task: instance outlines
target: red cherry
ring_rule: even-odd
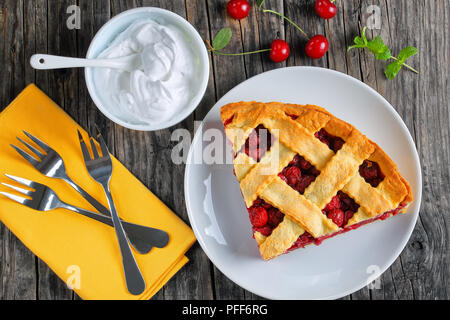
[[[249,212],[249,216],[251,224],[255,227],[260,227],[265,226],[268,220],[268,216],[267,212],[264,208],[260,207],[253,207],[248,210]]]
[[[323,18],[324,19],[328,19],[332,18],[336,15],[337,11],[337,8],[334,3],[333,3],[329,0],[317,0],[315,4],[315,10],[319,16]]]
[[[275,228],[280,224],[284,217],[284,214],[276,208],[274,207],[272,207],[272,208],[268,210],[268,224],[273,228]]]
[[[312,175],[316,177],[320,174],[320,171],[317,169],[313,167],[311,167],[310,170],[309,170]]]
[[[232,0],[230,1],[229,1],[226,8],[228,13],[232,18],[237,19],[239,20],[244,18],[247,17],[250,11],[250,5],[248,1],[246,0]]]
[[[344,212],[340,209],[333,209],[328,213],[327,217],[333,221],[336,225],[340,227],[343,224],[344,220]]]
[[[274,39],[271,44],[270,59],[274,62],[281,62],[285,61],[288,57],[290,53],[290,49],[288,43],[283,40],[279,39]]]
[[[344,215],[344,223],[342,224],[347,225],[348,221],[353,217],[354,213],[353,211],[349,210],[347,210]]]
[[[341,138],[336,138],[335,140],[334,138],[333,145],[333,151],[337,152],[337,151],[341,149],[344,143],[344,140],[340,139]]]
[[[311,168],[311,164],[306,160],[303,158],[301,158],[300,161],[300,165],[301,169],[305,170],[309,170]]]
[[[266,225],[267,226],[259,227],[254,227],[253,230],[255,232],[259,232],[263,235],[267,237],[268,236],[270,236],[272,232],[272,228],[270,226]]]
[[[359,170],[360,174],[366,179],[369,180],[377,178],[378,174],[378,171],[375,165],[373,165],[373,163],[368,161],[364,161]]]
[[[327,212],[330,212],[335,209],[339,209],[341,206],[341,202],[339,196],[334,196],[329,203],[325,206],[324,210]]]
[[[293,160],[290,161],[292,162],[289,162],[289,165],[292,166],[298,166],[301,160],[300,156],[298,154],[294,156]]]
[[[286,171],[285,175],[288,181],[287,182],[289,185],[294,186],[295,186],[302,176],[300,168],[293,166],[294,167],[289,167]]]
[[[313,59],[317,59],[323,57],[327,51],[329,46],[328,41],[323,35],[315,35],[308,41],[305,50],[307,55]]]
[[[258,198],[253,202],[252,207],[262,207],[267,210],[273,207],[271,206],[273,205],[271,205],[263,200],[264,199]]]
[[[315,180],[315,176],[309,175],[303,175],[297,184],[296,183],[295,189],[301,194],[303,194],[306,188]]]
[[[287,179],[284,175],[283,173],[279,173],[278,175],[283,181],[287,183]]]

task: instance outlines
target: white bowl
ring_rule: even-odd
[[[86,84],[90,95],[96,105],[104,115],[114,122],[120,125],[131,129],[145,131],[151,131],[158,130],[170,127],[180,122],[193,112],[200,102],[206,90],[209,78],[209,62],[207,50],[201,37],[192,25],[186,20],[180,16],[172,12],[160,8],[148,7],[142,7],[126,11],[114,17],[103,26],[98,32],[90,44],[87,54],[87,58],[95,58],[122,32],[134,22],[139,19],[148,18],[162,20],[179,28],[191,42],[191,45],[196,61],[195,60],[198,77],[194,93],[190,101],[183,109],[168,120],[155,125],[143,123],[137,123],[131,116],[127,118],[122,115],[117,115],[111,110],[117,110],[117,107],[108,105],[101,97],[98,92],[94,78],[93,68],[85,68],[85,74]]]

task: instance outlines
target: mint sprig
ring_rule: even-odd
[[[371,40],[367,40],[365,33],[367,27],[364,27],[361,36],[354,37],[354,45],[349,46],[347,50],[348,51],[352,49],[359,48],[363,49],[366,48],[373,53],[378,60],[387,60],[391,59],[395,60],[387,65],[385,68],[385,74],[387,78],[391,80],[395,78],[402,68],[403,66],[418,74],[419,72],[410,66],[405,63],[407,59],[417,54],[419,50],[415,47],[409,46],[401,50],[397,57],[391,55],[391,50],[385,44],[382,38],[378,36]]]

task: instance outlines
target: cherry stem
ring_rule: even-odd
[[[402,64],[402,65],[409,69],[417,74],[419,74],[419,72],[417,70],[410,66],[405,63]],[[399,61],[398,58],[397,58],[393,56],[389,57],[397,61]]]
[[[250,51],[252,52],[235,53],[225,53],[215,50],[210,50],[214,53],[225,56],[235,56],[246,55],[258,53],[270,51],[272,49],[260,49],[262,50]]]
[[[235,56],[246,55],[264,52],[271,51],[271,49],[262,49],[254,51],[241,53],[224,53],[215,49],[210,43],[208,40],[205,40],[210,51],[216,54],[226,56]]]
[[[205,40],[206,43],[210,51],[214,51],[214,48],[208,40]]]
[[[285,16],[281,14],[278,12],[272,10],[266,9],[264,9],[263,12],[266,13],[272,13],[277,15],[284,19],[290,23],[302,33],[305,37],[309,39],[308,35],[296,24],[291,20]]]

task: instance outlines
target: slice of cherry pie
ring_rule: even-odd
[[[411,190],[407,182],[400,174],[396,166],[378,145],[368,139],[351,125],[335,117],[322,108],[314,105],[298,105],[278,103],[239,102],[226,105],[221,110],[221,119],[224,124],[227,137],[231,142],[234,155],[234,172],[239,182],[253,229],[253,235],[257,242],[263,259],[267,260],[313,243],[317,245],[326,239],[377,220],[383,220],[404,210],[412,200]]]

